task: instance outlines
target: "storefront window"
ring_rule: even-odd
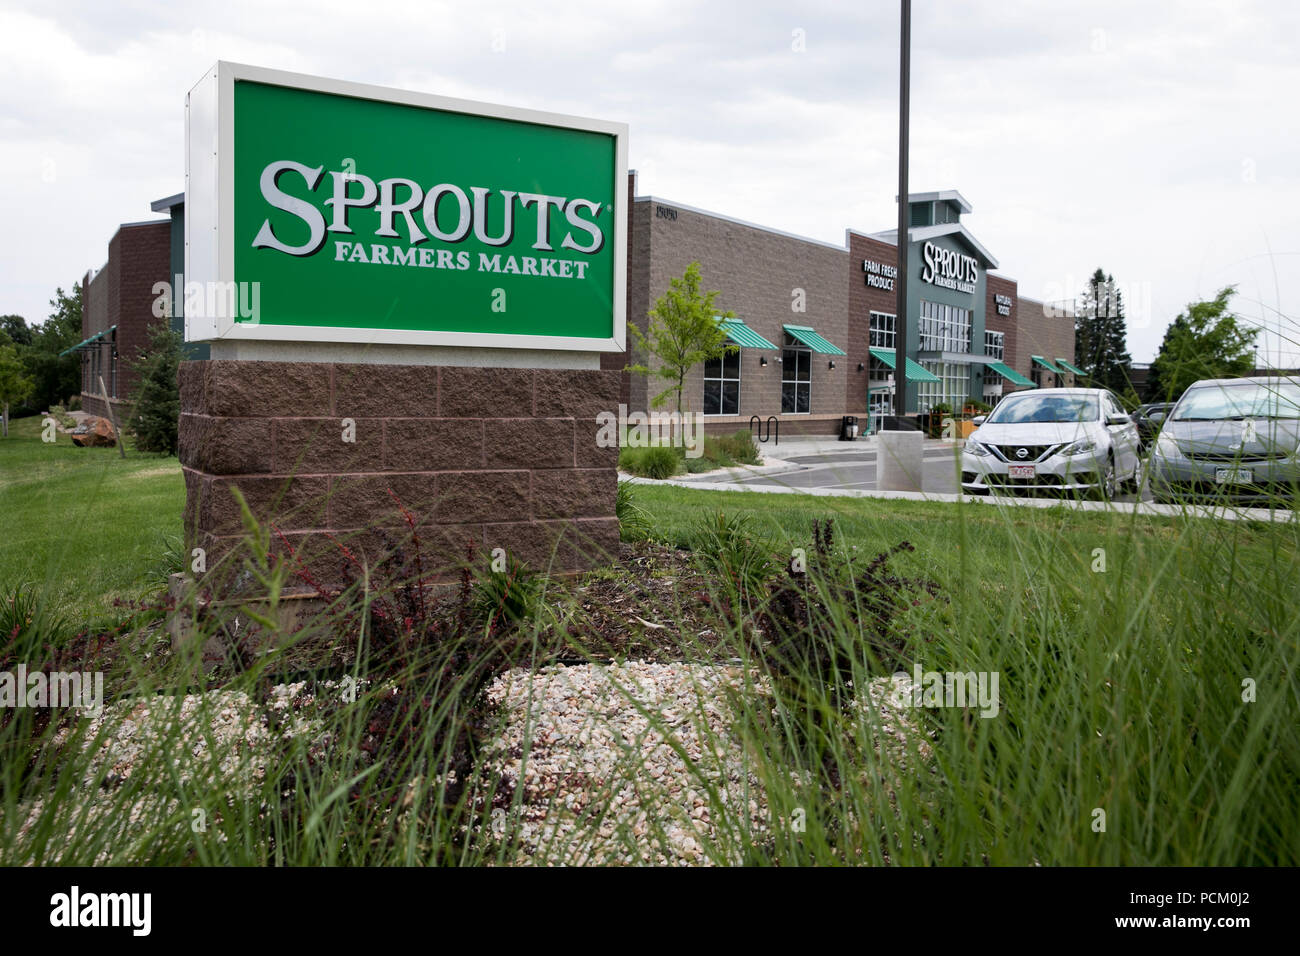
[[[809,413],[811,405],[811,351],[787,333],[785,337],[782,359],[782,413]]]
[[[919,325],[921,351],[935,351],[969,353],[971,340],[971,310],[921,299]]]
[[[1005,333],[1001,332],[985,331],[985,355],[998,361],[1002,361],[1004,357],[1004,341]]]
[[[870,315],[869,344],[870,348],[879,348],[894,349],[896,345],[896,315],[872,311]]]
[[[705,415],[738,415],[741,359],[740,349],[725,354],[722,358],[706,361],[704,368],[704,393],[703,410]]]
[[[970,395],[970,364],[964,363],[921,361],[922,367],[940,379],[940,382],[922,382],[918,384],[918,396],[919,410],[923,413],[942,403],[947,405],[955,412],[959,412]]]
[[[872,311],[870,315],[869,340],[869,348],[896,349],[896,315]],[[874,379],[886,379],[892,373],[891,369],[872,354],[869,354],[869,378]]]

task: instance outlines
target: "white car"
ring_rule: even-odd
[[[986,418],[975,418],[978,427],[968,438],[962,453],[961,486],[968,493],[985,494],[994,489],[1018,489],[1095,493],[1111,499],[1122,485],[1136,487],[1139,481],[1138,429],[1112,392],[1104,389],[1074,388],[1049,388],[1014,393],[1004,398]]]

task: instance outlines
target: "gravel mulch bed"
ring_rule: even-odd
[[[515,863],[693,865],[742,862],[742,840],[759,843],[771,827],[785,824],[771,817],[760,781],[753,775],[726,701],[729,690],[771,699],[763,677],[746,679],[740,667],[706,664],[629,662],[611,665],[584,665],[509,672],[492,683],[487,694],[506,720],[497,751],[491,758],[508,790],[522,787],[522,801],[494,811],[493,829],[504,835],[513,812],[520,845]],[[890,705],[891,677],[875,680],[858,706],[879,727],[875,745],[900,772],[906,767],[908,749],[915,745],[922,760],[929,758],[929,745],[909,714]],[[729,830],[720,833],[712,817],[721,808]],[[748,834],[737,832],[740,819],[748,821]]]

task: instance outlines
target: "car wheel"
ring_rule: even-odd
[[[1113,456],[1108,456],[1105,468],[1098,486],[1097,492],[1101,500],[1110,501],[1116,497],[1118,489],[1118,484]]]
[[[1140,460],[1136,460],[1131,476],[1125,483],[1126,490],[1140,494],[1142,482],[1142,464]]]

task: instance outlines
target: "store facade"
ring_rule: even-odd
[[[893,230],[871,233],[848,229],[843,246],[813,240],[648,195],[638,196],[635,172],[628,179],[626,316],[644,330],[649,309],[693,260],[700,262],[704,290],[720,289],[717,306],[736,315],[724,325],[736,350],[722,359],[695,367],[685,383],[684,408],[703,414],[707,434],[724,434],[776,419],[781,436],[838,433],[843,415],[857,416],[863,434],[883,427],[895,414],[898,262]],[[960,223],[970,205],[955,191],[912,195],[909,264],[909,318],[905,370],[906,428],[938,404],[957,409],[971,396],[991,405],[1017,389],[1075,384],[1083,379],[1073,366],[1073,318],[1050,306],[1020,295],[1016,280],[990,271],[998,263]],[[172,219],[124,226],[110,245],[109,263],[85,282],[83,403],[97,410],[100,373],[114,399],[125,400],[131,385],[126,358],[147,340],[147,327],[154,322],[155,284],[182,274],[184,196],[179,194],[152,204]],[[629,412],[648,411],[664,380],[623,372],[619,399]],[[629,351],[602,354],[599,367],[619,371],[644,358]],[[207,358],[205,344],[190,343],[187,357]],[[182,298],[173,303],[172,325],[180,325]]]
[[[649,196],[636,196],[636,175],[629,175],[631,213],[628,234],[628,319],[644,330],[655,302],[694,260],[701,264],[702,290],[720,290],[716,306],[735,315],[723,325],[736,349],[722,359],[696,366],[685,383],[684,409],[704,414],[708,434],[728,433],[748,427],[752,417],[777,418],[781,435],[837,432],[855,373],[846,352],[849,313],[845,249]],[[652,398],[666,385],[663,379],[624,374],[623,399],[630,410],[649,411]],[[620,369],[644,358],[628,352],[604,356],[601,367]]]
[[[937,411],[960,412],[971,398],[992,405],[1013,390],[1035,386],[1020,362],[1017,282],[990,272],[999,264],[960,221],[972,207],[955,189],[909,196],[908,275],[899,276],[895,230],[864,234],[849,229],[846,239],[854,278],[850,301],[853,353],[867,351],[868,382],[867,407],[871,430],[877,430],[895,417],[896,389],[903,388],[907,420]],[[908,315],[905,370],[901,377],[895,368],[898,331],[896,281],[908,281]]]
[[[990,272],[999,264],[960,221],[972,206],[955,190],[910,195],[908,275],[900,276],[894,230],[870,233],[848,229],[843,247],[822,243],[651,196],[637,196],[635,173],[629,176],[630,214],[627,317],[644,330],[648,311],[692,260],[700,262],[704,290],[719,289],[718,306],[736,315],[723,323],[736,350],[722,359],[700,364],[686,381],[684,408],[704,414],[706,432],[717,435],[775,418],[783,435],[837,433],[844,415],[857,417],[863,433],[894,425],[914,428],[924,415],[943,407],[959,412],[971,397],[991,405],[1017,389],[1072,384],[1073,319],[1020,296],[1016,280]],[[630,410],[648,411],[661,380],[625,374],[622,397]],[[896,371],[898,281],[908,281],[905,371]],[[608,369],[645,360],[629,352],[604,359]],[[895,422],[895,389],[903,387],[907,415]]]

